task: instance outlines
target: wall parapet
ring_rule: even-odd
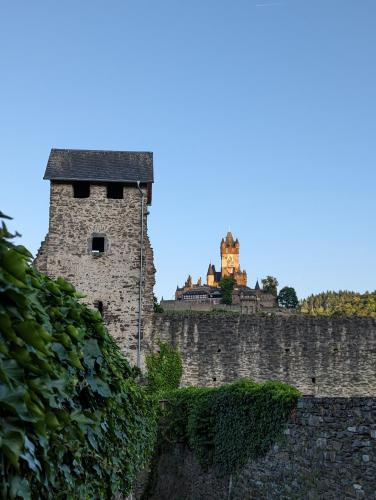
[[[157,339],[170,342],[181,351],[184,366],[183,385],[217,386],[247,377],[259,382],[267,380],[281,380],[298,388],[303,394],[321,396],[371,396],[376,394],[376,319],[356,317],[320,317],[297,315],[244,315],[220,313],[170,313],[154,315],[153,330],[147,348],[152,349]]]

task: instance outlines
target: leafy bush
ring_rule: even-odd
[[[163,313],[164,311],[164,310],[160,303],[154,293],[153,296],[153,309],[155,313]]]
[[[114,342],[104,328],[100,314],[79,303],[77,294],[72,286],[60,278],[53,281],[30,267],[31,254],[23,246],[14,246],[9,240],[11,236],[3,222],[0,232],[0,445],[1,453],[0,470],[0,498],[70,498],[74,499],[113,498],[117,491],[129,492],[135,475],[151,454],[155,436],[155,413],[153,404],[132,379],[132,370]]]
[[[275,277],[268,275],[267,277],[261,280],[262,282],[262,288],[265,293],[269,293],[277,297],[277,288],[279,284],[277,279]]]
[[[179,352],[170,345],[170,344],[159,341],[157,344],[159,351],[146,355],[146,362],[147,372],[148,388],[149,392],[155,393],[179,387],[183,371],[182,360]]]
[[[219,283],[219,286],[221,290],[222,300],[220,301],[224,304],[231,305],[233,300],[233,292],[235,284],[235,280],[232,276],[228,276],[222,278]]]
[[[299,303],[295,289],[292,287],[285,286],[285,287],[281,289],[278,295],[278,302],[279,306],[288,309],[296,309],[299,304]]]
[[[171,391],[166,396],[169,402],[163,416],[162,432],[165,444],[172,442],[183,442],[193,450],[202,466],[217,465],[223,473],[232,473],[252,458],[264,455],[280,435],[299,396],[299,391],[283,383],[274,381],[258,384],[250,380],[242,380],[235,383],[217,388],[187,388]]]

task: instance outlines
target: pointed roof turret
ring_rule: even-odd
[[[257,280],[255,286],[255,290],[260,290],[260,287],[258,279]]]
[[[226,243],[227,245],[231,245],[231,247],[234,243],[234,239],[232,234],[231,231],[228,231],[226,237]]]
[[[189,275],[186,281],[185,286],[188,287],[192,287],[192,283],[193,283],[191,275]]]
[[[214,267],[210,262],[208,269],[207,275],[214,275]]]

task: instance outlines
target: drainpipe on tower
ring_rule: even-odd
[[[141,197],[141,228],[140,251],[140,264],[139,287],[139,304],[138,321],[137,344],[137,366],[140,370],[141,366],[141,334],[142,312],[142,293],[143,271],[143,256],[144,234],[144,197],[145,195],[143,191],[140,187],[140,181],[137,181],[137,187],[140,193]]]

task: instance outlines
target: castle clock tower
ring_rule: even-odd
[[[224,277],[229,276],[233,276],[240,271],[239,257],[240,245],[238,239],[234,240],[231,232],[228,232],[225,239],[222,239],[220,247],[221,257],[221,276]]]

